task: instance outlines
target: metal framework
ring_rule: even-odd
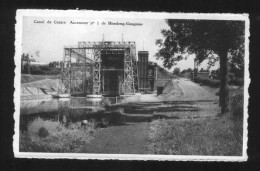
[[[77,93],[92,94],[102,94],[101,89],[102,81],[102,77],[101,67],[102,63],[101,58],[101,54],[117,54],[123,51],[124,59],[124,66],[123,70],[124,74],[122,89],[123,94],[134,94],[137,90],[138,86],[137,71],[136,48],[135,42],[109,42],[105,41],[95,42],[88,42],[82,41],[78,42],[78,46],[68,46],[64,47],[64,52],[63,63],[61,73],[61,79],[63,88],[61,88],[62,92],[73,94]]]

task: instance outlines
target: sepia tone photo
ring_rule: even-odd
[[[16,34],[15,79],[15,120],[14,153],[16,157],[43,158],[112,159],[143,160],[214,160],[243,161],[247,159],[247,116],[249,75],[248,70],[248,47],[249,25],[248,14],[202,14],[119,12],[97,11],[17,10]]]

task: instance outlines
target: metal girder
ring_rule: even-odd
[[[100,51],[99,49],[95,49],[94,52],[94,58],[93,73],[93,94],[100,94],[101,82],[100,78],[101,78],[100,72],[101,66],[101,58]]]
[[[94,41],[95,42],[87,41],[81,41],[77,42],[81,45],[81,47],[75,46],[65,46],[65,48],[74,49],[123,49],[135,47],[135,42],[130,42],[132,41],[126,42],[121,42],[107,41],[103,41],[105,42],[101,41],[96,42]]]
[[[101,94],[101,53],[106,54],[119,54],[124,53],[124,78],[122,86],[122,92],[125,94],[133,94],[137,91],[138,83],[137,75],[138,75],[137,70],[136,49],[135,42],[88,42],[80,41],[77,46],[68,46],[64,47],[64,55],[62,71],[61,75],[63,75],[61,79],[68,93],[78,91],[86,93]],[[71,63],[71,58],[76,59],[76,63]],[[92,64],[92,67],[86,67],[87,63]],[[86,75],[87,69],[90,75]],[[88,54],[91,57],[87,57]]]
[[[70,90],[71,84],[70,86],[71,76],[71,63],[70,50],[68,49],[64,49],[63,60],[61,68],[61,73],[60,77],[61,83],[59,85],[59,93],[72,93],[70,92],[71,88]]]
[[[134,84],[133,82],[134,86],[134,90],[135,92],[133,93],[137,92],[138,88],[138,73],[137,64],[137,60],[135,54],[136,56],[136,49],[135,44],[131,46],[130,50],[130,54],[132,61],[133,79],[134,78],[133,80]]]
[[[130,49],[128,48],[129,49],[125,49],[124,60],[124,78],[123,85],[124,93],[127,94],[133,94],[135,93],[134,82],[133,68],[131,55],[130,54]]]
[[[88,57],[86,57],[86,54],[84,49],[71,49],[71,57],[75,58],[77,61],[86,61],[88,63],[93,63],[94,61]]]
[[[92,94],[93,92],[93,65],[88,67],[89,75],[86,76],[86,93],[88,94]]]

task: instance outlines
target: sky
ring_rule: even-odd
[[[68,17],[64,18],[60,17],[24,17],[23,20],[22,43],[22,53],[28,53],[41,63],[48,63],[54,61],[61,61],[63,57],[63,46],[77,45],[78,41],[102,41],[104,36],[104,41],[122,41],[122,34],[123,36],[123,41],[132,41],[136,42],[136,51],[143,51],[141,50],[149,51],[149,61],[157,62],[158,64],[162,66],[162,61],[158,61],[154,56],[157,51],[158,51],[159,47],[155,45],[156,39],[162,39],[161,30],[169,28],[163,19],[136,19],[128,18],[120,19],[100,17],[96,18],[90,18],[86,17],[82,18]],[[193,68],[194,64],[194,55],[190,55],[187,60],[180,61],[175,67],[182,69]],[[126,25],[109,25],[108,22],[117,23],[122,23]],[[140,24],[135,26],[125,24],[128,23],[133,23]],[[85,22],[85,24],[71,24],[76,22]]]

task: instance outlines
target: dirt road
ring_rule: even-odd
[[[193,101],[206,100],[204,101],[211,100],[218,100],[218,96],[206,90],[197,84],[187,79],[183,78],[182,78],[177,81],[178,80],[172,80],[172,82],[175,88],[167,95],[165,96],[170,99],[167,100],[171,100],[184,101],[182,100],[189,101]]]
[[[192,119],[202,117],[211,117],[214,110],[218,110],[218,96],[215,95],[189,80],[183,78],[179,80],[174,80],[165,87],[165,91],[167,89],[168,93],[164,95],[158,96],[151,94],[134,96],[126,99],[123,104],[122,104],[117,107],[121,109],[121,115],[118,123],[98,130],[95,134],[95,138],[90,143],[83,151],[87,153],[105,153],[128,154],[146,154],[149,143],[148,139],[150,122],[156,119]]]

